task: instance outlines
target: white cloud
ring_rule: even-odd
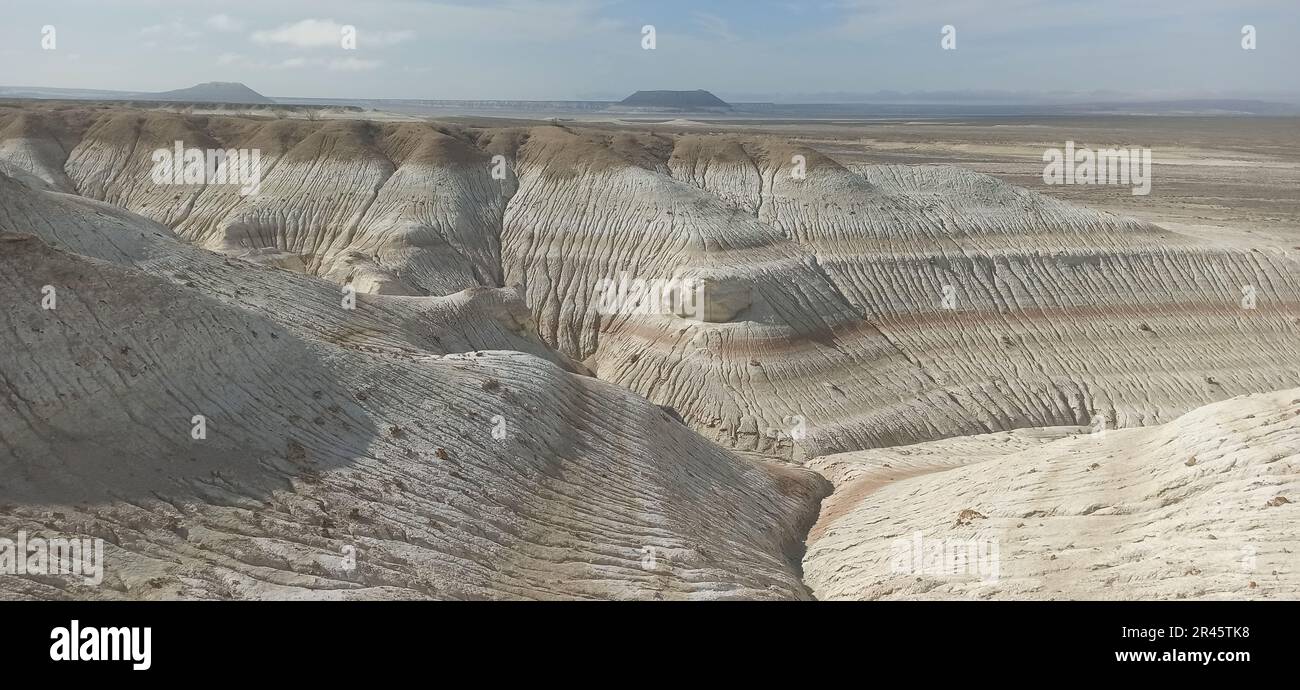
[[[228,32],[239,31],[243,29],[243,23],[225,14],[216,14],[208,18],[204,23],[209,27],[218,31]]]
[[[485,35],[503,43],[571,41],[632,35],[634,45],[640,45],[640,28],[646,21],[610,17],[605,13],[611,4],[610,0],[475,0],[471,2],[459,2],[455,0],[431,0],[427,2],[412,2],[406,5],[421,29],[421,37],[436,36],[439,40],[464,41]]]
[[[359,43],[364,41],[366,45],[372,45],[381,47],[393,45],[409,40],[415,37],[415,32],[407,30],[398,30],[396,31],[389,31],[363,34],[364,37],[359,37]]]
[[[251,37],[254,42],[265,44],[283,44],[299,47],[322,47],[326,46],[337,47],[341,46],[342,25],[330,20],[307,19],[296,23],[269,30],[255,31]]]
[[[252,41],[262,44],[279,44],[302,48],[325,47],[340,47],[345,25],[330,19],[305,19],[296,23],[282,26],[274,29],[254,31],[251,37]],[[356,33],[357,48],[390,46],[414,38],[415,33],[409,30],[379,31],[357,28]]]
[[[884,35],[915,27],[929,30],[937,36],[940,26],[953,24],[960,33],[964,25],[978,28],[981,35],[1000,35],[1058,28],[1078,29],[1115,23],[1119,17],[1135,26],[1151,21],[1170,21],[1197,12],[1210,15],[1221,7],[1219,0],[1146,0],[1138,4],[1127,0],[1093,0],[1089,2],[1063,2],[1059,0],[928,0],[924,2],[897,2],[893,0],[837,0],[833,5],[844,12],[830,29],[834,34],[862,37]],[[1270,5],[1272,0],[1238,0],[1234,10],[1244,5]]]
[[[192,29],[182,22],[178,21],[172,21],[164,24],[158,24],[147,26],[141,29],[139,33],[146,36],[156,36],[165,38],[182,39],[192,39],[201,36],[201,32]]]
[[[705,35],[726,42],[736,42],[741,39],[732,31],[727,20],[717,15],[705,12],[696,11],[692,13],[695,23]]]
[[[216,64],[223,66],[234,66],[245,69],[264,70],[288,70],[303,69],[326,70],[336,72],[360,72],[373,70],[383,65],[383,61],[361,59],[353,57],[331,59],[299,57],[292,57],[277,61],[268,62],[237,53],[224,53],[217,57]]]

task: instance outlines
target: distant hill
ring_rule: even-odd
[[[202,103],[273,104],[275,101],[262,95],[241,83],[235,82],[207,82],[188,88],[158,93],[143,93],[134,95],[134,99],[156,101]]]
[[[650,91],[638,91],[614,106],[618,109],[675,110],[686,111],[723,111],[730,110],[731,106],[708,91],[702,90],[687,91],[654,90]]]

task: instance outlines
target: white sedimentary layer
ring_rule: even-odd
[[[1161,426],[1089,433],[1076,427],[1007,432],[821,457],[810,465],[836,480],[836,493],[824,502],[821,519],[811,532],[804,562],[805,580],[819,599],[939,598],[1220,599],[1291,598],[1300,587],[1300,532],[1296,528],[1297,497],[1300,493],[1300,389],[1240,397],[1199,408]],[[975,545],[976,558],[963,561],[927,550],[933,545]],[[979,566],[992,552],[996,543],[997,568]]]

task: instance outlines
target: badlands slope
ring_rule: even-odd
[[[0,163],[59,189],[118,206],[165,224],[187,241],[213,250],[288,267],[369,293],[442,296],[475,286],[519,288],[546,345],[679,414],[693,428],[727,447],[793,458],[1032,426],[1091,424],[1098,416],[1117,428],[1163,423],[1199,405],[1240,394],[1300,386],[1297,258],[1282,251],[1243,251],[1192,240],[1134,220],[1079,208],[960,169],[940,166],[888,166],[851,170],[810,149],[716,136],[680,136],[544,127],[491,130],[424,123],[311,122],[106,111],[7,115],[0,125]],[[240,196],[234,187],[152,185],[148,152],[180,140],[188,146],[260,149],[265,172],[258,195]],[[697,278],[709,286],[700,318],[597,312],[599,282],[625,274],[640,278]],[[503,156],[505,179],[493,179],[493,156]],[[807,162],[804,180],[793,176],[795,155]],[[1243,289],[1254,290],[1255,309],[1242,308]],[[787,433],[800,418],[808,434]]]
[[[1077,428],[1019,430],[895,448],[837,454],[817,459],[810,465],[835,480],[837,487],[810,535],[804,577],[818,599],[947,598],[1006,599],[1212,599],[1293,598],[1300,589],[1300,539],[1294,501],[1300,494],[1300,389],[1240,397],[1197,409],[1166,425],[1080,434]],[[998,569],[979,567],[997,543]]]
[[[509,291],[475,288],[447,297],[361,297],[355,310],[343,310],[337,289],[319,280],[220,256],[184,245],[155,223],[77,196],[34,191],[0,175],[0,287],[8,297],[0,321],[5,413],[0,428],[0,534],[71,532],[105,539],[106,583],[99,589],[58,578],[0,577],[0,597],[391,598],[804,598],[796,560],[826,483],[811,473],[743,461],[686,429],[663,410],[613,385],[579,375],[534,339],[529,314]],[[192,438],[193,415],[205,416],[206,438]],[[40,307],[45,285],[55,286],[55,309]]]
[[[7,300],[4,367],[10,414],[0,426],[8,475],[24,477],[0,502],[17,525],[79,525],[108,535],[158,595],[534,597],[806,596],[798,559],[826,483],[811,472],[777,467],[759,458],[795,460],[1025,428],[1099,424],[1110,431],[1166,423],[1195,408],[1236,395],[1300,387],[1300,264],[1285,251],[1244,251],[1190,239],[1146,223],[1084,209],[951,166],[845,167],[813,150],[775,141],[546,126],[496,129],[433,123],[312,122],[98,109],[0,109],[0,218],[9,295],[31,294],[31,302]],[[236,187],[153,184],[150,154],[181,140],[189,147],[260,150],[260,192],[242,197]],[[705,284],[704,309],[693,316],[600,313],[599,281],[621,277],[694,278]],[[311,565],[347,541],[377,560],[346,578]],[[68,316],[40,311],[40,287],[57,282],[28,265],[65,281]],[[207,447],[188,437],[191,414],[207,414],[211,430]],[[650,545],[669,563],[667,573],[640,565]],[[489,433],[498,414],[513,430],[504,447]],[[340,285],[359,292],[357,310],[340,310]],[[825,562],[810,552],[804,566],[818,578]],[[20,595],[58,596],[27,581]],[[113,591],[147,597],[135,580]],[[830,597],[837,586],[809,579]],[[1042,596],[1068,593],[1056,582]],[[45,471],[52,456],[68,467]]]

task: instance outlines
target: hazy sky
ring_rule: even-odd
[[[0,85],[161,91],[208,81],[240,81],[269,96],[382,98],[529,99],[620,98],[637,89],[708,89],[731,100],[851,100],[855,93],[881,91],[958,91],[1125,92],[1149,98],[1300,94],[1300,0],[697,0],[0,0]],[[357,28],[356,50],[342,48],[339,29],[346,24]],[[941,49],[942,26],[956,27],[956,50]],[[656,27],[656,50],[642,49],[642,25]],[[1255,26],[1257,49],[1242,49],[1242,26]],[[54,26],[55,50],[42,50],[42,28]]]

